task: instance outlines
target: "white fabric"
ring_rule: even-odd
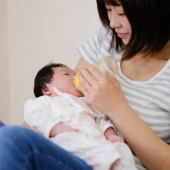
[[[62,133],[51,139],[54,143],[56,143],[61,147],[71,152],[88,163],[94,170],[110,170],[111,165],[117,161],[118,161],[116,165],[114,166],[114,170],[136,170],[134,160],[131,152],[129,148],[126,144],[118,142],[114,143],[108,142],[104,137],[96,138],[89,136],[84,133],[66,132]]]
[[[49,134],[54,125],[62,121],[66,125],[81,130],[78,132],[65,132],[58,135],[56,137],[50,138],[50,140],[67,150],[71,152],[85,161],[95,170],[109,170],[110,166],[115,162],[118,161],[115,167],[116,170],[120,170],[127,169],[135,170],[133,157],[131,152],[127,145],[123,143],[112,143],[106,140],[104,136],[105,130],[109,127],[114,127],[107,119],[104,115],[91,106],[84,97],[78,98],[69,94],[60,92],[61,91],[56,90],[58,96],[55,97],[43,96],[36,99],[32,99],[28,100],[25,104],[24,112],[24,116],[25,120],[28,125],[37,127],[47,138],[49,138]]]

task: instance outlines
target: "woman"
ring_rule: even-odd
[[[100,29],[95,35],[79,48],[82,58],[77,66],[76,70],[85,65],[85,61],[92,63],[102,56],[107,55],[113,56],[117,61],[119,57],[114,50],[123,52],[121,59],[118,63],[119,69],[119,75],[110,82],[95,68],[89,65],[85,66],[78,74],[81,84],[82,91],[88,99],[91,104],[104,113],[112,119],[136,156],[135,158],[137,169],[145,169],[144,166],[148,169],[168,169],[169,165],[168,161],[170,154],[170,127],[170,71],[170,20],[168,19],[170,16],[170,2],[166,0],[97,0],[98,10],[101,21],[105,27]]]
[[[92,105],[105,114],[114,122],[118,129],[118,133],[122,134],[125,140],[134,153],[135,157],[136,165],[138,169],[169,169],[170,165],[169,161],[170,153],[170,148],[168,144],[170,143],[170,85],[170,81],[169,77],[170,73],[170,63],[169,59],[170,53],[170,11],[169,13],[170,4],[169,0],[97,0],[98,11],[101,20],[104,26],[87,42],[78,48],[83,58],[81,58],[75,69],[78,73],[81,85],[81,89]],[[37,168],[42,169],[52,169],[57,168],[55,164],[59,165],[59,169],[91,169],[85,163],[78,158],[59,148],[37,134],[27,129],[19,127],[6,127],[4,126],[0,128],[0,139],[2,139],[0,145],[0,163],[0,169],[12,165],[11,162],[15,162],[17,168],[25,167],[31,169]],[[96,68],[86,63],[91,64],[105,55],[109,55],[115,58],[118,63],[119,69],[119,75],[114,79],[110,80],[110,75],[106,73],[106,77],[101,74]],[[15,133],[12,143],[10,137]],[[17,150],[17,158],[9,155],[15,155]],[[79,71],[81,66],[85,67]],[[19,147],[15,142],[20,143]],[[2,153],[6,155],[2,158]]]

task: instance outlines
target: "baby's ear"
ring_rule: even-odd
[[[50,96],[51,94],[51,93],[50,89],[46,86],[45,85],[42,89],[42,94],[45,95],[46,95]]]

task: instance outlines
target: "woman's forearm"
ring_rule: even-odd
[[[125,104],[125,105],[121,107],[116,110],[118,114],[117,114],[113,118],[111,114],[110,113],[110,118],[114,121],[125,138],[125,139],[133,151],[148,169],[152,170],[168,169],[170,168],[170,164],[169,160],[170,156],[170,148],[168,144],[167,144],[158,137],[144,122],[128,104]]]

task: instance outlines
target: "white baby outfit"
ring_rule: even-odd
[[[105,139],[104,133],[107,128],[112,127],[114,128],[111,122],[105,116],[90,105],[84,97],[79,98],[71,95],[67,93],[63,93],[56,89],[57,97],[42,96],[38,98],[28,100],[25,104],[24,112],[24,116],[25,120],[28,125],[37,127],[44,136],[48,138],[55,143],[70,152],[82,159],[88,164],[95,170],[109,170],[112,164],[117,161],[116,165],[114,167],[115,170],[126,170],[124,169],[136,170],[132,154],[130,150],[126,144],[118,142],[116,143],[112,143]],[[49,138],[50,131],[59,121],[66,125],[79,130],[79,132],[67,132],[61,133],[55,137]]]

